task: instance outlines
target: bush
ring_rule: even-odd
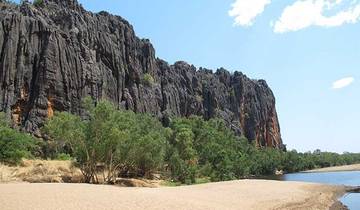
[[[87,98],[84,103],[89,115],[89,120],[83,120],[68,113],[58,113],[45,124],[44,131],[61,144],[65,142],[69,144],[74,154],[75,159],[83,173],[86,182],[98,183],[97,170],[98,166],[104,166],[104,180],[108,183],[114,183],[119,173],[128,176],[148,176],[161,167],[166,145],[166,130],[156,119],[144,114],[138,114],[128,111],[117,111],[109,102],[101,101],[94,107],[91,99]]]
[[[78,117],[65,112],[61,113],[56,113],[54,117],[49,120],[44,127],[44,131],[56,140],[59,144],[68,143],[71,147],[75,158],[84,176],[85,182],[99,183],[99,180],[96,173],[97,171],[97,165],[100,163],[105,164],[109,172],[104,179],[108,182],[113,181],[114,167],[116,160],[113,156],[116,151],[117,147],[115,139],[120,139],[121,133],[117,130],[112,128],[111,124],[114,124],[111,120],[112,116],[111,115],[114,109],[109,103],[100,103],[96,109],[90,106],[89,101],[87,101],[88,110],[90,115],[90,121],[83,121]]]
[[[214,181],[230,180],[239,177],[244,174],[236,174],[241,171],[236,168],[237,158],[240,157],[240,144],[241,140],[232,133],[225,125],[223,121],[216,119],[206,121],[200,117],[192,117],[188,119],[178,119],[174,120],[171,126],[173,131],[173,135],[169,142],[171,146],[168,159],[171,172],[172,178],[185,183],[194,183],[197,177],[209,177]]]
[[[102,166],[104,179],[107,183],[113,183],[119,175],[126,177],[151,177],[152,174],[160,172],[168,177],[185,184],[193,184],[200,178],[213,181],[222,181],[242,178],[252,175],[260,176],[274,174],[278,169],[287,172],[296,172],[321,167],[356,163],[360,163],[360,154],[346,153],[342,155],[317,150],[313,152],[301,153],[294,151],[287,152],[269,148],[258,148],[249,142],[246,138],[235,136],[234,132],[230,130],[222,120],[214,119],[207,121],[200,117],[181,118],[173,119],[169,128],[165,128],[156,118],[145,114],[136,114],[130,111],[116,110],[113,105],[105,101],[99,101],[95,107],[92,99],[88,98],[84,101],[84,107],[88,113],[86,120],[67,113],[58,113],[45,124],[44,131],[60,145],[69,145],[71,153],[82,171],[86,182],[98,183],[98,168]],[[59,150],[53,145],[49,153],[58,154]],[[6,120],[0,120],[0,124],[8,130]],[[61,154],[58,158],[68,158],[69,156]]]
[[[44,5],[44,0],[34,0],[33,3],[34,6],[39,7],[43,7]]]
[[[31,158],[32,154],[36,147],[36,142],[34,138],[27,134],[22,133],[14,129],[10,128],[10,124],[6,118],[5,114],[0,112],[0,161],[9,164],[19,164],[23,158]]]
[[[56,160],[67,161],[68,160],[72,160],[72,158],[69,154],[62,153],[58,154],[55,158]]]
[[[9,127],[10,125],[10,124],[6,117],[5,113],[1,112],[0,113],[0,128],[3,127]]]
[[[19,164],[23,158],[28,158],[32,157],[32,151],[34,151],[36,147],[35,140],[34,138],[27,134],[20,133],[19,131],[12,129],[8,127],[0,127],[0,161],[9,164]]]
[[[39,151],[39,155],[38,153],[37,157],[43,159],[49,159],[56,160],[60,157],[58,156],[67,155],[72,156],[73,152],[70,147],[67,143],[62,143],[50,140],[45,140],[47,141],[39,141],[38,143]]]
[[[164,128],[159,121],[155,118],[145,114],[135,114],[131,112],[120,112],[117,121],[119,127],[122,131],[127,133],[126,137],[120,146],[121,148],[121,155],[122,163],[121,174],[128,176],[140,176],[151,177],[151,174],[162,167],[164,158],[167,141],[167,136],[169,136],[170,131]]]
[[[144,73],[143,79],[143,83],[148,86],[153,86],[155,82],[154,78],[150,75],[152,74],[147,73],[145,75]]]

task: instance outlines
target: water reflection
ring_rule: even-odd
[[[360,186],[360,171],[355,171],[351,172],[337,172],[315,173],[301,173],[287,174],[282,176],[278,176],[268,177],[268,179],[288,181],[297,181],[317,183],[339,185],[356,186]],[[360,209],[360,194],[349,194],[344,196],[341,200],[344,204],[348,206],[350,210],[356,210]]]

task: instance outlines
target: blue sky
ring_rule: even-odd
[[[288,148],[303,151],[318,149],[339,152],[347,151],[360,152],[359,136],[360,126],[360,95],[358,78],[360,80],[360,24],[357,23],[360,16],[360,1],[356,0],[216,0],[198,0],[194,1],[170,0],[79,0],[85,8],[94,12],[105,10],[123,17],[132,24],[138,36],[142,38],[149,38],[154,45],[158,56],[172,63],[178,60],[184,60],[195,65],[213,69],[224,67],[231,71],[240,70],[252,78],[267,80],[277,99],[277,106],[283,139]]]

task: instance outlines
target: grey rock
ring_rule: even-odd
[[[47,118],[52,116],[54,111],[68,111],[82,116],[81,100],[86,96],[92,96],[95,100],[104,99],[110,100],[120,108],[124,108],[139,112],[146,112],[158,117],[167,125],[174,116],[188,117],[192,115],[199,115],[207,119],[217,117],[221,118],[239,135],[245,135],[249,140],[256,141],[258,146],[281,148],[283,147],[275,105],[275,97],[264,80],[252,80],[239,72],[231,73],[221,68],[214,73],[210,70],[202,68],[198,69],[185,62],[177,62],[172,65],[155,57],[155,51],[149,40],[137,38],[130,24],[121,17],[102,12],[95,14],[87,11],[75,0],[45,0],[43,6],[37,7],[29,3],[17,6],[0,1],[0,111],[6,112],[16,126],[41,137],[40,129]],[[154,84],[146,84],[143,79],[145,74],[150,74],[154,79]]]

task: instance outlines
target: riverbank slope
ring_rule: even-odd
[[[316,169],[312,170],[305,171],[303,172],[308,173],[325,172],[332,172],[349,171],[360,171],[360,164],[352,164],[354,165],[350,165],[340,166],[332,167]]]
[[[242,180],[238,181],[234,181],[177,187],[143,188],[125,188],[113,186],[78,184],[0,184],[0,201],[3,210],[21,210],[25,209],[29,210],[34,209],[59,210],[57,209],[80,210],[117,209],[130,210],[145,209],[149,210],[172,209],[177,210],[190,209],[197,210],[226,209],[230,210],[241,209],[308,209],[327,210],[336,202],[338,197],[344,192],[344,188],[342,187],[296,182],[287,182],[264,180]]]

